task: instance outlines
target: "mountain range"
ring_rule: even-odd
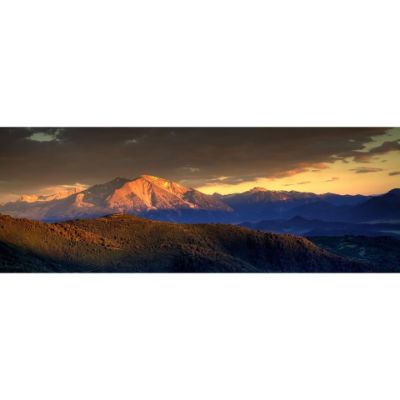
[[[45,221],[60,221],[78,218],[91,218],[116,213],[122,213],[169,219],[183,217],[186,213],[194,217],[203,213],[207,213],[211,216],[221,213],[229,213],[233,211],[230,207],[214,197],[202,193],[194,189],[187,188],[175,182],[148,175],[144,175],[132,180],[122,178],[117,178],[107,183],[95,185],[85,190],[64,196],[57,194],[40,198],[36,195],[22,196],[18,201],[8,203],[0,207],[0,213],[13,216]]]
[[[189,223],[202,222],[252,223],[271,220],[290,221],[295,217],[326,222],[367,223],[400,223],[400,189],[394,189],[385,194],[377,196],[349,195],[342,195],[331,193],[319,194],[290,191],[273,191],[258,187],[243,193],[224,195],[218,194],[208,195],[169,180],[149,175],[143,175],[134,179],[117,178],[107,183],[95,185],[83,191],[72,190],[45,196],[33,195],[25,195],[15,202],[10,202],[0,206],[0,213],[16,217],[52,222],[81,218],[93,218],[116,213],[130,214],[158,220]]]

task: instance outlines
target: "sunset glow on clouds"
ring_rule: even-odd
[[[367,194],[382,193],[400,185],[400,129],[368,128],[64,128],[9,128],[1,128],[0,133],[0,202],[14,199],[23,193],[34,193],[47,194],[77,185],[83,188],[119,177],[133,178],[142,174],[156,175],[196,188],[206,193],[225,193],[241,192],[259,186],[272,190],[293,190],[320,193],[329,192],[354,194],[358,193]]]
[[[202,186],[198,189],[208,193],[218,192],[224,194],[249,190],[255,186],[261,186],[271,190],[283,190],[306,191],[317,193],[331,192],[345,194],[375,194],[382,193],[396,187],[400,187],[400,142],[400,128],[389,130],[388,134],[374,137],[354,156],[345,158],[342,160],[329,163],[312,164],[300,163],[297,169],[289,170],[270,178],[266,177],[233,185],[224,184],[224,179],[218,184],[213,183]]]

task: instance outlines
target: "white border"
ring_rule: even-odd
[[[148,1],[64,0],[16,0],[2,2],[0,6],[1,21],[0,28],[2,61],[0,65],[0,100],[1,124],[8,126],[314,126],[400,126],[398,94],[400,92],[398,38],[399,5],[397,0],[341,0],[326,2],[319,0],[248,1],[204,0],[200,3],[183,0],[152,0]]]
[[[374,399],[397,400],[400,392],[398,384],[398,361],[400,356],[398,307],[400,275],[281,275],[277,274],[243,275],[67,275],[5,275],[0,277],[0,353],[1,397],[8,400],[21,399],[141,399],[263,399]]]

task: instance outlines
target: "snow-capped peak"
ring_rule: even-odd
[[[63,199],[68,197],[74,194],[78,193],[83,190],[82,189],[81,187],[76,187],[69,189],[65,190],[55,193],[47,195],[33,194],[28,195],[28,194],[21,195],[18,201],[23,202],[29,203],[40,202],[46,202],[50,201]]]

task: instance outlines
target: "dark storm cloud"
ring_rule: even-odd
[[[79,182],[89,184],[104,182],[118,176],[132,178],[143,173],[156,175],[180,181],[193,186],[214,182],[235,183],[248,181],[259,177],[276,178],[293,175],[302,171],[323,169],[327,163],[357,154],[372,137],[384,134],[384,128],[172,128],[42,128],[27,129],[1,128],[0,136],[0,196],[6,193],[34,192],[43,187]]]

